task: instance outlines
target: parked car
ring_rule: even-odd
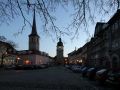
[[[70,65],[65,65],[65,67],[69,69],[70,67]]]
[[[30,70],[34,69],[34,66],[32,65],[23,65],[23,69],[26,70]]]
[[[9,70],[14,70],[16,66],[14,65],[8,65],[4,67],[6,68],[4,69]]]
[[[120,85],[120,71],[118,72],[112,72],[108,73],[108,77],[106,81],[108,83],[114,85]]]
[[[68,64],[70,65],[65,65],[66,68],[71,69],[73,65],[74,64]]]
[[[81,66],[77,66],[77,67],[72,68],[72,71],[76,73],[80,73],[81,71]]]
[[[85,77],[87,73],[87,70],[90,68],[87,67],[85,67],[81,69],[82,76]]]
[[[43,64],[39,65],[39,68],[44,69],[44,68],[48,68],[48,65],[46,64]]]
[[[69,64],[64,66],[67,68],[68,69],[72,69],[73,64]]]
[[[96,72],[96,80],[100,82],[100,83],[104,83],[106,80],[107,79],[109,70],[107,69],[102,69]]]
[[[15,70],[23,70],[24,66],[23,68],[23,65],[19,64],[17,65],[15,65]]]
[[[94,79],[95,76],[98,69],[96,68],[89,68],[87,71],[87,77],[90,79]]]

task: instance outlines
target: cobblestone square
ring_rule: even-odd
[[[4,71],[0,71],[0,90],[113,90],[111,89],[113,88],[105,86],[107,87],[97,85],[96,81],[90,81],[86,79],[88,78],[83,78],[80,73],[73,73],[73,72],[69,70],[64,67],[60,66],[56,67],[50,67],[45,69],[33,70],[12,70]]]

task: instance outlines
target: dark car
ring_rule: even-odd
[[[105,82],[108,76],[108,74],[109,70],[107,69],[102,69],[96,72],[96,80],[100,82],[101,84]]]
[[[4,67],[6,68],[4,69],[9,70],[13,70],[17,67],[14,65],[8,65]]]
[[[69,65],[65,65],[65,66],[67,69],[71,69],[73,65],[74,64],[67,64]]]
[[[15,70],[23,70],[24,66],[23,68],[23,65],[19,64],[15,66]]]
[[[81,69],[82,76],[85,77],[87,73],[87,70],[90,68],[87,67],[85,67]]]
[[[30,70],[34,69],[34,66],[32,65],[23,65],[23,69],[26,70]]]
[[[40,69],[48,68],[48,65],[46,64],[42,64],[40,65],[39,66]]]
[[[68,70],[70,67],[70,65],[65,65],[65,66]]]
[[[112,73],[108,73],[108,77],[106,81],[108,83],[114,85],[120,85],[120,72],[110,72]]]
[[[71,67],[71,70],[76,73],[80,73],[81,71],[81,66],[79,65],[75,65]]]
[[[96,68],[89,68],[87,71],[87,77],[90,79],[94,79],[95,76],[98,69]]]

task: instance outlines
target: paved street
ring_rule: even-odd
[[[90,81],[85,78],[82,78],[80,74],[74,73],[71,71],[63,67],[59,67],[61,66],[57,67],[51,67],[46,69],[32,70],[14,70],[4,71],[0,71],[0,90],[113,90],[110,87],[100,86],[94,81]]]

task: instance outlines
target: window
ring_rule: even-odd
[[[61,46],[57,47],[60,49],[63,49],[63,47]]]
[[[120,18],[118,21],[118,29],[120,26]]]
[[[39,42],[38,38],[37,37],[37,42]]]
[[[118,21],[116,21],[114,26],[116,27],[114,27],[115,31],[118,29]]]
[[[31,38],[31,42],[34,42],[34,38]]]
[[[114,32],[114,23],[111,27],[112,32]]]
[[[119,47],[119,43],[118,40],[114,40],[112,43],[112,47],[113,49],[117,49]]]

